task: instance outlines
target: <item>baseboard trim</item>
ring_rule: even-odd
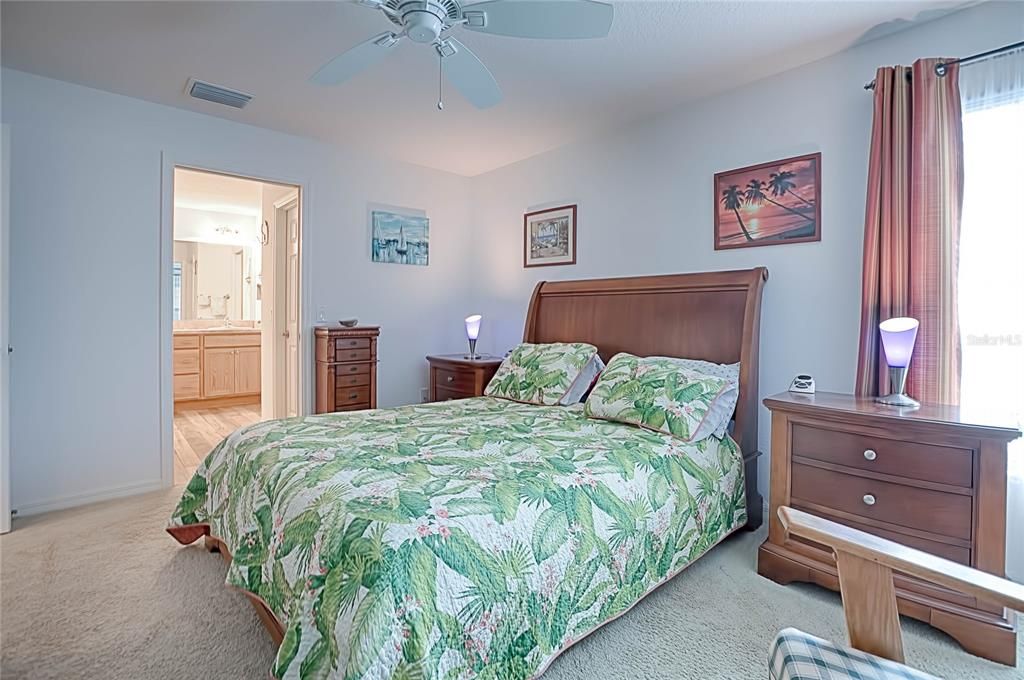
[[[179,413],[183,411],[219,408],[233,406],[257,404],[261,404],[261,393],[255,393],[257,394],[216,397],[194,400],[179,400],[174,403],[174,410],[175,414]]]
[[[166,488],[161,480],[154,481],[109,488],[87,493],[73,495],[24,504],[19,504],[14,508],[17,517],[24,517],[58,510],[62,510],[89,504],[150,492]]]

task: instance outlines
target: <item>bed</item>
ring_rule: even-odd
[[[667,434],[585,417],[581,406],[537,406],[486,397],[371,411],[269,421],[242,428],[222,441],[201,464],[172,516],[168,532],[183,545],[202,538],[230,561],[226,582],[247,594],[279,647],[272,675],[281,678],[536,678],[567,647],[624,612],[736,530],[760,526],[762,501],[756,487],[757,363],[761,290],[768,271],[757,270],[539,283],[527,311],[525,342],[590,342],[606,361],[619,351],[741,363],[739,399],[730,435],[687,444]]]

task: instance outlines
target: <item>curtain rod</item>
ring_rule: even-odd
[[[934,68],[936,75],[941,77],[946,75],[948,66],[956,64],[967,65],[987,60],[988,58],[1024,47],[1024,40],[997,48],[958,59],[937,63]],[[875,86],[875,81],[873,80],[864,86],[864,90],[873,90]],[[908,71],[907,75],[908,81],[910,78],[910,74]]]

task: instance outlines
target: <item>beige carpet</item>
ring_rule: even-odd
[[[15,521],[15,530],[0,539],[0,649],[0,674],[4,679],[85,678],[266,678],[275,651],[245,598],[223,586],[226,564],[197,545],[181,548],[162,530],[177,496],[176,491],[158,493]],[[780,586],[755,575],[755,554],[761,535],[741,534],[730,539],[624,616],[567,651],[545,674],[545,680],[596,678],[765,678],[767,646],[778,629],[792,625],[829,639],[844,639],[838,595],[810,586]],[[970,656],[939,632],[913,621],[904,621],[908,660],[914,665],[951,680],[1024,678],[1024,662],[1014,670]]]

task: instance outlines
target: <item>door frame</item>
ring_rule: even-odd
[[[312,366],[307,359],[311,348],[306,347],[305,337],[311,318],[310,286],[311,270],[306,253],[311,252],[306,219],[312,189],[307,177],[283,176],[243,164],[231,165],[218,158],[205,158],[194,155],[173,154],[165,150],[161,152],[160,208],[158,287],[159,295],[159,445],[161,469],[161,487],[173,486],[174,470],[173,423],[173,313],[172,292],[174,197],[174,170],[178,168],[211,173],[270,183],[294,186],[298,191],[300,235],[299,250],[299,343],[298,348],[299,410],[301,415],[308,414],[311,402]]]
[[[11,356],[9,351],[10,333],[9,323],[10,297],[9,293],[10,247],[10,125],[5,123],[0,130],[0,152],[3,158],[0,162],[2,214],[0,218],[0,354],[0,437],[0,533],[8,533],[11,529],[10,422],[9,416],[10,406],[9,389]]]
[[[301,273],[303,234],[301,194],[295,195],[289,194],[273,203],[274,216],[272,241],[275,245],[274,276],[275,339],[275,358],[280,351],[287,357],[287,343],[281,343],[280,339],[288,324],[287,313],[287,266],[288,252],[287,248],[281,249],[281,245],[287,245],[288,237],[287,211],[294,203],[299,211],[298,237],[299,241],[299,286],[302,290]],[[287,375],[284,361],[276,361],[274,366],[273,385],[275,404],[275,418],[288,418]],[[298,405],[300,415],[304,413],[302,403],[302,371],[299,370]],[[301,353],[302,343],[300,315],[298,345]]]

